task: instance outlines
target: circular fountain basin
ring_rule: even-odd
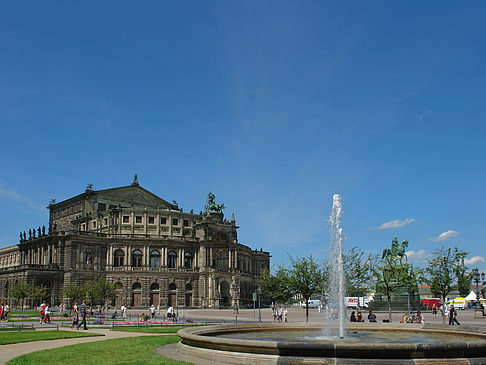
[[[486,328],[467,326],[422,325],[404,324],[369,324],[361,323],[347,326],[344,340],[334,339],[322,331],[322,324],[298,323],[294,324],[247,324],[193,327],[181,330],[177,333],[182,339],[176,350],[183,355],[223,364],[372,364],[424,364],[428,363],[443,364],[451,363],[486,364]]]

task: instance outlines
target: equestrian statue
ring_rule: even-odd
[[[397,236],[395,236],[392,241],[392,243],[391,248],[385,248],[383,251],[382,259],[389,255],[394,256],[399,256],[401,261],[404,255],[407,259],[407,255],[405,253],[406,249],[408,246],[408,240],[405,240],[400,243],[398,243]]]

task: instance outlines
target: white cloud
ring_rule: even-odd
[[[469,259],[465,259],[464,262],[465,264],[469,266],[476,265],[480,262],[485,262],[485,258],[480,256],[474,256]]]
[[[370,228],[370,230],[381,230],[386,229],[399,228],[416,221],[415,218],[407,218],[403,220],[393,220],[388,222],[382,223],[379,227],[375,228]]]
[[[429,238],[430,241],[437,242],[451,240],[457,237],[459,234],[458,232],[451,230],[439,234],[441,235],[438,236],[433,238]]]
[[[32,200],[27,197],[20,194],[13,189],[6,187],[4,182],[0,181],[0,200],[11,200],[16,202],[20,204],[18,208],[22,211],[26,210],[30,212],[34,211],[40,213],[45,213],[45,208],[40,204]]]
[[[418,115],[417,114],[417,118],[420,122],[421,121],[425,118],[431,115],[432,115],[432,111],[431,110],[427,110],[422,113]]]
[[[407,256],[408,261],[412,263],[417,263],[417,264],[421,263],[425,263],[428,257],[429,258],[430,257],[430,253],[426,250],[420,250],[416,252],[412,250],[404,252]]]

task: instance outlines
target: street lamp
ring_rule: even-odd
[[[234,297],[234,309],[236,314],[238,314],[238,301],[237,303],[239,292],[239,286],[237,284],[233,284],[232,289],[233,289]]]
[[[481,274],[480,276],[478,268],[474,268],[476,269],[473,269],[473,279],[476,283],[476,288],[477,300],[478,302],[480,297],[479,292],[479,287],[478,285],[481,278]]]
[[[259,321],[261,324],[261,301],[260,303],[261,298],[262,290],[258,287],[256,291],[257,291],[258,299],[258,308],[259,310],[258,315]]]

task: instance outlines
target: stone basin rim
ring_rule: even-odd
[[[438,343],[371,343],[367,344],[353,343],[342,343],[338,341],[314,341],[308,342],[286,341],[268,341],[211,337],[210,334],[223,333],[279,331],[314,329],[323,328],[321,323],[304,323],[280,324],[237,324],[186,328],[179,331],[178,334],[182,339],[181,343],[191,347],[233,352],[263,354],[314,357],[319,356],[361,358],[369,357],[379,351],[379,358],[436,358],[447,357],[451,358],[466,357],[486,357],[486,328],[483,329],[471,326],[463,326],[452,329],[448,326],[438,325],[382,324],[366,324],[348,325],[347,330],[390,332],[416,332],[445,334],[458,337],[458,342]],[[467,340],[472,338],[485,340],[483,342],[468,342]]]

